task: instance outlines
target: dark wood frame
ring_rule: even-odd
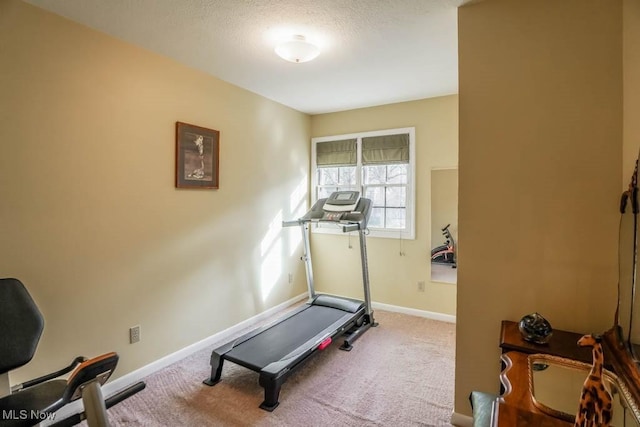
[[[219,131],[181,122],[176,122],[176,153],[175,186],[181,188],[219,189],[219,157],[220,135]]]
[[[549,415],[547,412],[540,410],[531,394],[529,356],[533,355],[563,358],[578,363],[592,364],[592,349],[585,347],[579,347],[576,342],[583,334],[556,329],[548,343],[543,345],[530,343],[522,338],[516,322],[503,320],[501,328],[500,347],[502,351],[501,360],[503,369],[500,375],[501,393],[494,406],[494,426],[524,425],[525,420],[530,420],[529,424],[543,427],[572,426],[573,422],[567,423],[568,418]],[[603,345],[605,368],[615,375],[630,410],[636,420],[640,420],[640,409],[637,404],[640,400],[640,374],[620,334],[620,328],[616,326],[603,334]]]
[[[611,355],[610,359],[616,373],[625,383],[633,399],[634,404],[632,408],[636,420],[640,423],[640,361],[636,358],[639,350],[637,346],[624,338],[624,332],[619,320],[619,307],[623,304],[628,304],[630,301],[621,301],[620,288],[618,290],[618,309],[616,309],[613,327],[604,333],[604,343],[609,350]],[[622,216],[630,207],[633,215],[637,216],[640,211],[638,177],[640,158],[640,154],[637,159],[628,190],[623,193],[620,204],[620,212]],[[637,242],[635,235],[638,229],[637,220],[634,219],[634,242]],[[633,259],[637,256],[638,248],[634,247],[635,254]],[[635,302],[631,301],[633,312]],[[631,286],[635,287],[639,285],[635,283]],[[620,287],[620,281],[617,285]]]

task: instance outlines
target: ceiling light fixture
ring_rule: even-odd
[[[290,38],[282,42],[275,47],[276,54],[282,58],[290,62],[299,63],[311,61],[319,55],[320,49],[314,44],[306,40],[305,36],[299,35],[295,35]]]

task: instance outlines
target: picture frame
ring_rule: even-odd
[[[176,188],[219,189],[219,155],[220,135],[219,131],[181,122],[176,122],[176,167],[175,184]]]

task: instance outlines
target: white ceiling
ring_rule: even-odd
[[[180,62],[305,113],[316,114],[458,93],[457,57],[457,8],[466,0],[63,0],[25,0],[30,3],[149,50],[172,58]],[[275,55],[273,48],[280,37],[299,33],[321,44],[322,53],[314,61],[298,64],[286,62]]]

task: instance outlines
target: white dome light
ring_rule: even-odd
[[[310,61],[317,57],[321,50],[315,45],[306,40],[304,36],[300,35],[294,35],[289,39],[278,44],[275,48],[276,54],[285,60],[296,63],[300,63]]]

